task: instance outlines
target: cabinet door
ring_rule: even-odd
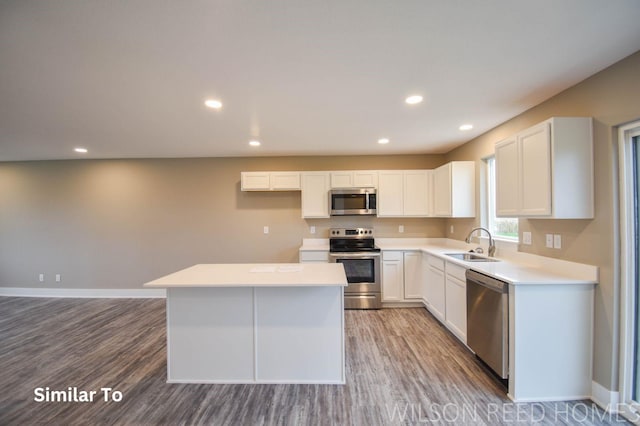
[[[353,179],[353,172],[349,171],[336,171],[330,173],[331,188],[350,188],[354,186]]]
[[[434,170],[427,170],[427,185],[426,189],[427,197],[427,216],[429,217],[434,216],[434,174],[435,174]]]
[[[447,274],[446,277],[446,293],[445,297],[446,303],[446,319],[445,323],[450,330],[459,337],[466,344],[466,283],[457,278]]]
[[[437,269],[432,266],[429,266],[427,278],[427,293],[428,307],[432,314],[442,322],[446,321],[445,320],[445,278],[444,271]]]
[[[382,217],[399,217],[403,216],[403,171],[380,171],[379,174],[377,200],[377,216]]]
[[[401,260],[383,260],[382,265],[382,302],[392,302],[401,301],[403,297],[403,263]]]
[[[421,254],[418,252],[406,252],[404,255],[404,299],[421,299],[422,288],[421,279]]]
[[[302,174],[302,218],[325,218],[329,217],[329,209],[328,204],[329,176],[327,172],[306,172]]]
[[[428,255],[423,254],[421,258],[421,279],[420,277],[421,285],[421,297],[424,304],[428,307],[429,303],[428,298],[428,292],[429,268]]]
[[[434,214],[437,216],[452,216],[451,187],[451,165],[450,163],[435,169],[434,175]]]
[[[518,181],[519,183],[519,153],[517,139],[514,137],[496,144],[495,151],[495,183],[496,215],[500,217],[513,217],[519,215],[519,200],[520,194]]]
[[[270,172],[241,172],[241,191],[268,191],[270,188]]]
[[[542,123],[518,134],[518,142],[520,153],[520,207],[521,214],[527,216],[551,216],[551,160],[550,153],[551,147],[549,123]]]
[[[426,170],[409,170],[404,172],[404,187],[403,212],[404,216],[424,217],[428,216],[428,179],[428,175]]]
[[[271,172],[270,177],[270,190],[301,190],[300,177],[300,172]]]
[[[355,171],[353,175],[353,183],[355,187],[372,187],[376,188],[378,185],[378,171]]]

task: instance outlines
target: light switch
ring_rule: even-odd
[[[523,244],[527,245],[531,245],[532,243],[532,237],[531,232],[526,231],[524,232],[523,233]]]
[[[553,234],[546,234],[546,247],[549,248],[553,248],[554,243],[553,238]]]
[[[561,235],[559,234],[555,234],[553,240],[553,248],[557,249],[561,249],[562,244],[561,243]]]
[[[315,234],[316,232],[316,227],[314,226],[310,226],[310,234]]]
[[[450,228],[450,233],[453,234],[454,232],[454,225],[451,225]]]

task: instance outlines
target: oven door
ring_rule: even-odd
[[[343,264],[347,279],[348,285],[345,289],[345,295],[352,293],[364,294],[365,293],[379,293],[381,289],[380,278],[380,252],[357,252],[355,253],[329,253],[330,262]]]

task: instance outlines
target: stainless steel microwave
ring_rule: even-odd
[[[330,215],[335,216],[360,215],[376,215],[376,190],[373,188],[351,188],[349,189],[335,189],[330,191]]]

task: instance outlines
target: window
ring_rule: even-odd
[[[518,228],[518,218],[501,218],[496,217],[495,176],[495,157],[492,156],[486,159],[486,208],[486,216],[485,225],[490,231],[495,238],[514,241],[518,241],[519,237]]]
[[[615,258],[620,271],[620,310],[621,314],[620,329],[620,406],[622,414],[637,424],[640,417],[640,305],[640,179],[640,121],[619,128],[619,148],[620,218],[619,226],[620,240],[620,255]]]

